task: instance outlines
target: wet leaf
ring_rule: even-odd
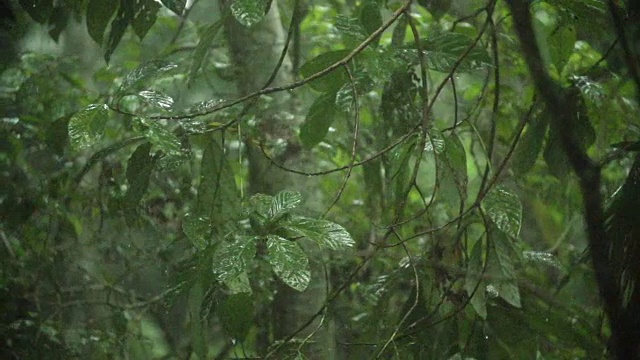
[[[191,241],[194,246],[200,250],[204,250],[207,246],[212,235],[212,227],[211,220],[205,216],[198,216],[197,214],[189,213],[184,216],[182,225],[183,231],[189,240]]]
[[[349,54],[351,50],[337,50],[323,53],[305,63],[300,70],[301,75],[306,78],[314,74],[322,71],[337,62],[341,60]],[[348,83],[349,79],[344,69],[339,68],[317,79],[310,82],[309,86],[318,91],[327,92],[334,92],[339,90],[344,84]]]
[[[480,238],[475,244],[471,253],[467,269],[467,273],[465,283],[465,288],[468,296],[472,296],[470,302],[476,312],[481,318],[486,319],[487,315],[486,302],[486,295],[484,285],[484,281],[482,281],[483,259],[483,251],[484,247]]]
[[[84,109],[72,116],[69,122],[69,139],[72,147],[77,150],[82,150],[91,147],[103,137],[108,118],[109,110],[106,104],[93,104],[88,106]]]
[[[303,124],[301,125],[300,132],[300,139],[303,145],[308,148],[312,148],[319,143],[325,138],[329,128],[333,122],[336,116],[335,93],[321,94],[311,106]]]
[[[159,108],[166,109],[170,109],[173,105],[174,101],[172,97],[169,96],[156,91],[145,90],[138,93],[139,97],[149,104]]]
[[[181,16],[185,8],[187,0],[161,0],[162,4],[172,11],[176,14]]]
[[[249,236],[236,236],[232,242],[224,242],[220,244],[213,257],[213,270],[217,275],[218,279],[223,282],[227,282],[236,278],[246,271],[250,263],[254,258],[256,254],[256,247],[257,237]]]
[[[106,28],[119,6],[117,1],[109,0],[90,0],[87,5],[86,16],[87,31],[94,41],[99,44],[102,44]]]
[[[233,15],[239,23],[247,27],[251,27],[259,22],[267,12],[271,4],[271,0],[234,0],[231,6],[231,11]]]
[[[498,228],[506,234],[515,239],[518,238],[522,219],[522,206],[517,195],[504,186],[497,186],[488,193],[482,202],[482,206],[489,217]]]
[[[293,217],[287,221],[283,227],[299,235],[304,236],[321,246],[336,250],[343,250],[354,246],[355,242],[349,233],[341,226],[330,221],[300,217]]]
[[[269,259],[275,273],[284,283],[296,290],[300,291],[304,291],[307,287],[310,281],[309,261],[306,255],[297,243],[275,235],[268,235],[267,240]]]
[[[220,320],[220,323],[226,335],[237,341],[243,341],[252,325],[255,311],[253,299],[251,295],[247,293],[238,293],[229,296],[218,306],[218,316]]]
[[[201,67],[205,57],[207,53],[211,48],[215,39],[220,31],[222,27],[224,19],[220,19],[214,23],[209,26],[200,37],[200,39],[193,54],[193,59],[191,65],[189,69],[189,73],[188,84],[191,85],[195,81],[198,71]]]

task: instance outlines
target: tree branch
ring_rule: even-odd
[[[612,353],[619,359],[634,359],[638,356],[632,352],[633,346],[624,342],[624,330],[629,320],[621,316],[621,296],[608,255],[609,243],[605,232],[603,203],[600,193],[600,167],[589,158],[572,129],[572,124],[577,110],[575,102],[569,100],[560,86],[549,77],[537,45],[529,11],[529,2],[522,0],[510,0],[509,4],[517,33],[521,44],[521,49],[540,97],[546,104],[548,112],[551,116],[551,127],[560,137],[562,147],[572,167],[578,178],[583,199],[585,220],[594,271],[605,311],[610,320]]]

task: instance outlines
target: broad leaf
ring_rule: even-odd
[[[301,197],[300,193],[293,191],[282,191],[272,198],[269,214],[271,221],[276,221],[285,214],[296,207],[301,201]]]
[[[434,70],[447,73],[451,71],[456,63],[460,61],[456,69],[457,72],[468,72],[483,68],[488,66],[492,66],[492,61],[486,50],[482,48],[482,44],[478,43],[467,53],[468,49],[473,45],[473,39],[462,34],[453,32],[435,32],[424,41],[422,45],[422,50],[425,51],[427,68]],[[413,63],[417,64],[418,60],[416,53],[413,51],[410,58]]]
[[[443,136],[442,132],[433,129],[426,134],[427,140],[425,146],[424,151],[429,152],[433,152],[436,154],[441,154],[445,152],[446,148],[446,142]]]
[[[233,242],[222,242],[217,249],[213,257],[213,270],[217,275],[218,279],[223,282],[227,282],[236,278],[246,271],[250,263],[254,258],[256,254],[256,247],[257,237],[247,236],[236,236]]]
[[[169,96],[156,91],[146,90],[138,93],[137,95],[150,105],[163,109],[170,109],[173,105],[174,101],[172,97]]]
[[[367,35],[360,21],[356,18],[343,15],[337,15],[333,21],[335,28],[340,34],[342,37],[344,42],[349,46],[356,46],[365,39]]]
[[[306,78],[314,74],[322,71],[337,62],[341,60],[349,54],[351,50],[337,50],[335,51],[331,51],[321,54],[305,63],[300,69],[301,75]],[[321,77],[308,83],[314,90],[325,92],[334,92],[339,90],[344,84],[348,83],[349,79],[347,74],[344,69],[339,68]]]
[[[229,296],[218,306],[218,316],[220,320],[220,323],[226,335],[237,341],[243,341],[252,325],[255,311],[253,300],[251,294],[245,293],[238,293]]]
[[[239,23],[247,27],[251,27],[260,21],[268,11],[271,4],[271,0],[234,0],[231,6],[231,11],[233,15]]]
[[[288,219],[284,225],[285,228],[299,235],[304,236],[321,246],[336,250],[343,250],[356,244],[350,234],[341,226],[335,223],[325,220],[313,219],[302,217],[294,217]]]
[[[150,142],[167,154],[179,154],[181,151],[181,145],[180,141],[168,128],[156,121],[143,118],[136,119],[143,125],[147,127],[145,135]]]
[[[126,75],[116,93],[120,96],[124,95],[135,86],[139,84],[143,81],[149,78],[170,70],[175,69],[178,65],[164,61],[156,60],[154,61],[146,62],[130,72]]]
[[[53,10],[53,0],[20,0],[19,2],[21,6],[31,17],[31,18],[39,23],[43,24],[47,22]],[[4,5],[3,7],[3,8],[8,5]]]
[[[366,35],[370,35],[377,29],[382,26],[382,16],[380,10],[380,6],[374,1],[365,1],[361,9],[359,18],[362,25],[365,31]]]
[[[558,73],[561,73],[574,50],[574,46],[577,39],[576,29],[570,25],[559,26],[555,31],[551,33],[547,41],[549,46],[549,52],[551,61],[555,66]]]
[[[360,100],[355,97],[360,97],[372,90],[375,84],[368,74],[363,72],[359,72],[355,74],[353,84],[351,81],[343,85],[341,89],[337,93],[335,97],[335,104],[337,108],[344,112],[350,112],[356,104],[356,100]],[[354,91],[354,86],[355,88],[355,94]]]
[[[467,169],[466,152],[462,143],[456,134],[453,133],[446,137],[441,137],[444,142],[443,150],[443,154],[437,157],[440,165],[438,175],[439,176],[438,191],[442,200],[452,205],[451,208],[456,209],[460,206],[461,202],[465,201],[467,197],[467,185],[468,181],[467,174]],[[430,131],[434,143],[438,142],[438,138],[433,136],[434,130]]]
[[[86,18],[87,30],[89,34],[95,42],[101,45],[103,41],[105,30],[119,6],[117,1],[109,0],[89,0],[88,5],[87,3]]]
[[[111,23],[109,34],[107,39],[105,52],[104,57],[106,62],[109,63],[111,56],[115,50],[123,36],[127,28],[130,23],[130,19],[129,15],[127,15],[125,10],[121,7],[117,13],[116,17]]]
[[[325,138],[329,128],[333,122],[336,116],[335,93],[321,94],[311,106],[303,124],[301,125],[300,132],[300,137],[301,141],[306,148],[311,148],[318,144]]]
[[[517,275],[514,266],[515,252],[513,251],[511,241],[502,232],[493,232],[494,234],[492,244],[500,266],[502,280],[497,281],[497,287],[499,292],[499,296],[513,306],[519,308],[521,307],[520,295],[517,282]]]
[[[225,284],[227,287],[227,291],[231,294],[245,293],[250,294],[253,292],[248,276],[246,271],[245,271],[232,278],[226,279]]]
[[[178,15],[182,15],[186,5],[187,0],[161,0],[162,4],[172,11],[176,14]]]
[[[522,206],[517,195],[505,187],[501,186],[497,186],[489,192],[483,200],[482,205],[489,217],[500,230],[514,239],[518,237],[521,225],[522,217]]]
[[[471,297],[470,302],[475,311],[481,318],[486,319],[487,315],[486,302],[487,301],[486,296],[484,282],[482,279],[483,263],[483,248],[482,239],[478,239],[475,244],[471,253],[468,264],[465,282],[465,287],[467,295]]]
[[[304,291],[307,287],[310,281],[309,260],[304,252],[297,243],[275,235],[267,235],[267,241],[268,257],[275,273],[284,283],[296,290],[300,291]]]
[[[566,178],[566,177],[570,172],[568,171],[571,167],[562,147],[561,140],[555,128],[550,128],[543,155],[545,161],[551,174],[560,179]]]
[[[69,18],[73,15],[68,12],[68,9],[60,5],[55,6],[49,19],[49,34],[57,43],[59,40],[62,31],[66,28]]]
[[[191,65],[189,69],[189,73],[188,84],[191,85],[196,78],[198,72],[207,53],[211,48],[216,37],[222,28],[224,17],[209,26],[200,37],[200,39],[193,54],[193,59]]]
[[[235,182],[235,176],[228,162],[223,150],[218,143],[216,137],[212,136],[203,136],[202,139],[204,143],[204,151],[201,162],[200,184],[198,188],[198,197],[196,207],[197,213],[204,215],[210,218],[218,228],[222,225],[236,218],[239,211],[239,205],[240,201]]]
[[[524,251],[522,255],[525,261],[539,264],[543,264],[557,269],[562,269],[562,266],[556,255],[548,252],[540,251]]]
[[[69,122],[69,139],[71,144],[74,149],[79,150],[85,149],[92,146],[103,137],[108,118],[108,107],[104,104],[93,104],[88,106],[84,109],[72,116]]]
[[[182,224],[182,228],[184,233],[194,246],[200,250],[204,250],[207,246],[212,235],[211,228],[211,219],[205,216],[198,216],[197,214],[189,213],[185,215]]]
[[[132,22],[132,26],[136,34],[141,41],[145,37],[147,33],[156,21],[158,11],[161,7],[159,3],[154,0],[137,0],[135,3],[135,15]]]
[[[514,173],[519,176],[526,174],[534,165],[541,151],[548,125],[548,122],[545,116],[538,116],[541,114],[536,114],[526,126],[513,154],[512,162]]]
[[[125,201],[129,207],[136,206],[140,201],[148,189],[149,179],[155,163],[155,159],[150,153],[152,143],[144,143],[136,148],[127,163],[126,175],[128,186],[125,196]]]

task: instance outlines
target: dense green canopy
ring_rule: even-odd
[[[308,0],[2,0],[0,6],[0,359],[205,359],[248,358],[291,359],[640,359],[640,265],[640,156],[636,155],[640,136],[640,2],[605,0],[436,0],[432,1]]]

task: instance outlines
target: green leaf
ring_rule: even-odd
[[[224,242],[220,244],[213,257],[213,270],[217,275],[218,279],[223,282],[233,280],[245,272],[256,254],[256,247],[257,237],[249,236],[236,236],[233,242]]]
[[[548,138],[544,150],[543,157],[548,167],[551,174],[557,178],[560,179],[566,178],[569,173],[568,169],[571,169],[571,166],[562,147],[561,139],[555,128],[551,127],[548,133]]]
[[[548,123],[545,116],[541,116],[535,115],[529,123],[525,126],[524,132],[517,145],[513,157],[512,162],[514,173],[518,176],[522,176],[528,172],[534,165],[541,151],[548,125]]]
[[[115,50],[123,36],[130,22],[130,18],[126,13],[125,9],[121,7],[117,13],[116,17],[111,23],[104,56],[107,63],[109,63],[111,56]]]
[[[367,36],[365,30],[362,25],[359,19],[343,15],[338,15],[334,18],[333,22],[335,29],[339,32],[342,37],[344,42],[349,46],[355,46],[364,40]]]
[[[161,0],[162,4],[173,12],[178,15],[182,15],[183,12],[186,6],[186,0]]]
[[[69,143],[69,125],[70,117],[66,116],[55,120],[48,125],[46,129],[45,139],[48,149],[57,155],[63,155],[63,153]]]
[[[467,169],[466,152],[462,143],[455,132],[445,137],[440,134],[440,138],[443,142],[443,154],[437,158],[443,166],[440,167],[439,175],[439,187],[438,191],[442,200],[451,204],[453,209],[457,209],[460,205],[467,197],[467,186],[468,182]],[[429,135],[432,136],[432,141],[434,144],[438,142],[438,137],[433,136],[435,130],[431,130]]]
[[[276,235],[267,235],[267,246],[269,257],[269,261],[272,266],[275,273],[284,283],[296,290],[300,291],[304,291],[307,287],[310,281],[309,260],[304,252],[297,243],[283,238]]]
[[[204,250],[209,244],[209,240],[211,237],[212,224],[211,219],[205,216],[199,216],[196,214],[189,213],[184,216],[182,224],[183,231],[187,237],[192,243],[194,246],[200,250]]]
[[[252,325],[255,312],[253,300],[251,295],[246,293],[239,293],[228,296],[219,306],[218,313],[220,323],[226,335],[237,341],[243,341]]]
[[[173,105],[174,101],[172,97],[169,96],[156,91],[146,90],[138,93],[137,95],[150,105],[163,109],[170,109]]]
[[[426,134],[427,138],[426,144],[424,150],[424,151],[429,152],[433,152],[436,154],[443,154],[446,149],[446,142],[441,132],[433,129],[428,133]]]
[[[536,16],[532,18],[533,31],[534,29],[536,43],[538,47],[542,61],[545,67],[548,68],[552,63],[550,52],[550,47],[548,42],[549,34],[551,30],[548,24],[542,21],[539,17]]]
[[[574,46],[577,39],[576,29],[571,25],[565,25],[561,26],[549,36],[548,40],[549,52],[551,60],[559,73],[563,70],[574,50]]]
[[[271,202],[271,206],[269,210],[269,216],[271,219],[271,221],[276,221],[291,210],[293,210],[301,201],[301,196],[299,192],[293,191],[280,191],[277,195],[273,197]]]
[[[433,70],[447,73],[451,71],[456,62],[466,53],[468,49],[473,43],[473,39],[463,34],[452,32],[435,32],[423,41],[422,48],[426,56],[426,64],[428,68]],[[479,42],[468,53],[457,67],[457,72],[469,72],[484,68],[492,65],[492,61],[486,50]],[[410,59],[412,63],[417,64],[419,60],[413,51]]]
[[[137,0],[135,3],[135,16],[132,22],[132,26],[136,34],[141,41],[156,21],[158,11],[162,7],[154,0]]]
[[[365,31],[366,35],[370,35],[382,26],[382,16],[380,10],[380,6],[374,1],[366,1],[362,7],[359,18],[362,25]]]
[[[30,15],[32,19],[39,23],[44,24],[48,21],[51,14],[53,10],[53,0],[20,0],[19,2],[21,7]]]
[[[370,219],[375,219],[381,213],[383,204],[382,197],[384,187],[383,184],[383,177],[380,158],[366,163],[362,166],[365,190],[365,201],[366,209],[371,215],[376,214]]]
[[[137,118],[136,120],[146,127],[145,137],[154,145],[167,154],[177,154],[181,153],[181,144],[179,139],[166,127],[155,120],[151,120],[144,118]]]
[[[62,6],[56,6],[53,10],[51,15],[49,19],[49,25],[50,27],[49,34],[57,43],[59,40],[59,38],[62,32],[66,27],[69,19],[72,15],[69,13],[67,8]]]
[[[82,150],[92,146],[103,137],[108,118],[109,110],[107,105],[103,104],[93,104],[88,106],[84,109],[73,115],[69,122],[69,138],[72,147],[77,150]]]
[[[412,158],[412,156],[417,149],[416,143],[417,137],[413,136],[408,139],[403,143],[395,148],[385,160],[385,178],[391,183],[392,187],[391,189],[394,196],[392,200],[394,204],[400,204],[404,196],[410,180],[410,165],[409,163]]]
[[[233,278],[226,279],[225,284],[227,287],[227,291],[231,294],[245,293],[250,294],[252,293],[252,290],[247,272],[242,272],[237,276]]]
[[[199,41],[194,52],[193,59],[189,70],[188,85],[191,85],[196,78],[198,72],[207,53],[211,48],[216,37],[222,28],[224,17],[209,26],[200,37]]]
[[[200,184],[198,188],[198,195],[196,207],[197,213],[208,217],[213,221],[217,228],[230,221],[236,219],[239,212],[239,206],[240,200],[235,181],[235,176],[227,160],[227,158],[214,135],[208,135],[202,137],[204,144],[204,151],[201,162]]]
[[[335,118],[337,109],[335,103],[335,93],[321,94],[311,106],[303,124],[301,125],[300,132],[300,139],[303,145],[308,148],[312,148],[323,140],[328,132],[328,130]]]
[[[323,53],[305,63],[300,69],[300,72],[303,77],[307,78],[314,74],[324,70],[330,66],[346,57],[351,51],[346,49],[344,50],[336,50]],[[309,85],[315,90],[323,92],[337,92],[344,84],[348,83],[349,79],[347,74],[344,69],[339,68],[317,79],[310,82]]]
[[[354,246],[355,242],[349,233],[341,226],[329,221],[295,216],[287,220],[283,227],[299,235],[306,237],[321,246],[336,250],[342,250]]]
[[[155,158],[150,153],[152,143],[144,143],[136,148],[127,163],[126,175],[128,186],[125,196],[125,203],[131,207],[136,206],[140,201],[148,189],[150,176],[155,163]]]
[[[145,80],[149,78],[176,68],[178,65],[165,61],[155,60],[144,63],[126,75],[116,93],[120,96],[124,95],[130,90]]]
[[[233,15],[239,23],[247,27],[251,27],[262,20],[262,19],[267,12],[271,4],[271,0],[234,0],[231,6],[231,11]]]
[[[89,0],[87,7],[87,31],[93,40],[101,46],[105,30],[109,24],[109,22],[118,9],[118,2],[111,0]]]
[[[497,286],[500,297],[513,306],[519,308],[521,307],[520,295],[517,282],[517,276],[513,262],[516,257],[516,254],[512,247],[510,239],[501,232],[494,232],[493,241],[492,243],[499,263],[502,274],[502,279],[499,281]]]
[[[335,104],[337,108],[344,112],[348,112],[352,110],[356,103],[356,95],[360,97],[372,90],[375,84],[369,76],[366,73],[360,72],[355,74],[353,83],[349,82],[343,85],[337,93],[335,97]],[[355,95],[354,93],[354,86],[355,87]]]
[[[250,210],[258,215],[266,221],[270,218],[270,213],[273,200],[273,197],[262,193],[254,194],[250,199]]]
[[[489,192],[483,200],[482,205],[489,217],[500,230],[514,239],[518,238],[522,219],[522,206],[517,195],[503,186],[497,186]]]
[[[479,239],[474,246],[471,254],[469,260],[465,282],[465,287],[467,294],[471,297],[470,302],[476,313],[483,319],[487,318],[486,300],[487,302],[485,290],[484,281],[482,281],[483,261],[483,251],[482,240]]]
[[[531,262],[541,264],[561,270],[563,267],[556,255],[548,252],[540,251],[524,251],[522,255],[527,262]]]

